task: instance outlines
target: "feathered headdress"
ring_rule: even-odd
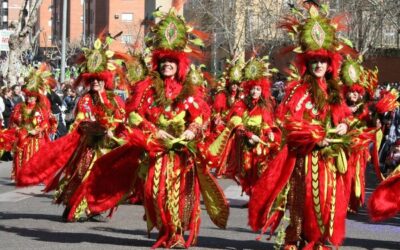
[[[258,58],[254,57],[249,60],[246,64],[243,70],[243,78],[244,82],[242,83],[245,93],[248,94],[253,86],[260,86],[262,89],[262,94],[265,100],[270,97],[270,90],[271,86],[268,78],[275,72],[275,74],[278,70],[274,68],[270,69],[269,57],[266,56],[262,58]]]
[[[329,8],[327,5],[321,5],[321,7],[318,11],[318,7],[312,4],[305,15],[295,8],[292,8],[293,16],[287,18],[282,22],[281,27],[287,30],[291,38],[297,43],[297,47],[293,47],[292,51],[296,53],[296,66],[299,70],[300,74],[303,76],[307,69],[307,64],[311,59],[318,58],[323,58],[328,59],[329,63],[328,72],[337,78],[342,60],[341,54],[355,54],[348,44],[349,44],[349,40],[337,36],[337,32],[345,30],[346,28],[343,21],[343,16],[334,17],[333,19],[328,18]]]
[[[187,25],[183,17],[177,15],[177,10],[182,7],[185,1],[174,1],[173,5],[168,13],[163,13],[160,11],[153,12],[153,16],[161,20],[151,28],[149,33],[145,39],[146,45],[153,50],[152,61],[152,68],[155,72],[159,70],[159,65],[161,60],[166,58],[171,59],[177,62],[178,68],[177,76],[178,80],[183,82],[189,70],[190,65],[189,54],[199,54],[195,47],[198,46],[204,46],[203,40],[199,37],[205,37],[202,33],[193,29],[193,27]]]
[[[113,90],[115,88],[113,79],[115,74],[123,61],[114,57],[115,52],[108,49],[113,40],[110,36],[106,36],[102,33],[96,41],[95,41],[92,49],[88,48],[82,48],[83,54],[78,58],[78,62],[81,74],[79,76],[76,80],[74,85],[77,86],[82,82],[86,85],[90,84],[91,80],[96,79],[105,81],[105,88],[109,90]],[[125,78],[120,76],[120,80]],[[120,83],[124,83],[121,80]]]
[[[217,91],[222,91],[226,89],[229,85],[236,84],[240,86],[240,85],[243,80],[243,69],[245,65],[244,61],[240,59],[235,58],[231,60],[229,59],[226,60],[225,69],[222,73],[221,77],[218,79],[217,86]]]
[[[365,90],[363,84],[362,76],[363,74],[363,70],[364,70],[361,64],[362,60],[361,56],[356,60],[353,59],[349,56],[347,56],[343,63],[340,71],[340,75],[341,79],[344,84],[345,88],[344,89],[346,93],[349,92],[357,92],[362,95],[366,94],[365,93]]]
[[[57,82],[56,81],[53,77],[49,66],[45,63],[41,63],[40,67],[37,69],[33,68],[30,68],[28,76],[26,78],[26,84],[24,90],[24,91],[27,96],[38,96],[42,95],[47,91],[49,91],[55,87],[56,87]]]

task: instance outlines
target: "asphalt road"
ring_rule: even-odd
[[[51,204],[51,194],[41,194],[41,186],[19,189],[15,189],[14,185],[10,180],[11,162],[0,162],[0,249],[91,249],[95,250],[108,249],[149,249],[155,241],[157,235],[156,231],[152,232],[149,239],[146,230],[146,225],[143,219],[143,208],[138,205],[121,205],[109,222],[105,223],[86,222],[82,223],[61,223],[61,215],[63,207]],[[214,226],[203,209],[200,233],[198,240],[198,246],[191,249],[274,249],[274,237],[269,242],[264,235],[261,241],[254,240],[258,235],[252,232],[247,225],[247,210],[241,207],[246,201],[246,197],[240,196],[240,188],[233,182],[226,180],[219,180],[231,204],[231,210],[227,230],[220,230]],[[374,224],[369,222],[364,209],[358,215],[350,215],[347,221],[347,236],[342,249],[400,249],[400,216],[384,223]],[[370,183],[367,191],[370,192],[375,184],[375,179],[369,175]]]

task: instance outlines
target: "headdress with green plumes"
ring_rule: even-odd
[[[129,55],[129,56],[125,62],[126,67],[127,71],[127,78],[131,85],[145,79],[145,78],[148,74],[148,69],[146,65],[145,57],[142,53],[138,53],[134,53]]]
[[[204,46],[203,39],[206,37],[204,33],[196,30],[192,27],[186,24],[184,18],[178,15],[176,10],[173,5],[169,12],[165,13],[158,11],[153,13],[154,17],[159,18],[159,22],[153,26],[145,39],[146,45],[153,51],[152,60],[152,68],[155,72],[159,70],[159,64],[160,60],[167,58],[171,59],[177,62],[178,68],[177,77],[179,81],[184,81],[187,73],[189,72],[190,64],[189,55],[200,57],[203,53],[195,48],[198,46]],[[184,2],[178,0],[180,8]]]
[[[361,84],[361,77],[363,72],[363,68],[361,64],[362,63],[362,59],[361,57],[356,60],[353,59],[349,56],[347,56],[345,60],[343,62],[340,73],[341,79],[344,84],[349,87],[355,84]]]
[[[113,38],[109,36],[105,36],[102,34],[100,34],[99,38],[95,41],[92,48],[82,48],[83,54],[78,58],[77,62],[81,73],[75,82],[75,86],[79,84],[83,81],[87,85],[93,79],[103,80],[105,83],[105,89],[111,90],[115,88],[114,83],[114,78],[115,72],[121,74],[122,72],[121,68],[122,60],[115,58],[115,52],[109,49],[109,47],[113,40]],[[120,79],[124,79],[124,76],[120,75]],[[122,84],[125,82],[121,81],[118,83]]]
[[[151,31],[145,39],[147,46],[155,50],[159,49],[179,51],[192,52],[191,45],[200,46],[204,46],[202,39],[197,37],[193,39],[190,38],[195,37],[196,33],[193,28],[193,27],[186,25],[185,21],[183,17],[177,14],[175,8],[171,8],[168,13],[164,13],[160,11],[153,12],[153,16],[161,19],[156,25],[151,28]]]
[[[262,94],[265,100],[270,97],[270,84],[269,77],[274,73],[278,72],[278,70],[274,68],[270,68],[269,58],[270,57],[266,56],[262,58],[258,58],[254,57],[249,60],[246,64],[243,70],[243,81],[244,79],[243,86],[246,94],[250,93],[251,88],[255,86],[260,86],[262,89]]]
[[[29,69],[29,73],[27,77],[26,78],[26,83],[25,88],[24,90],[27,95],[36,95],[43,94],[47,91],[49,91],[56,86],[56,80],[54,79],[50,70],[50,68],[47,64],[43,63],[42,63],[38,69],[34,68],[33,67]]]
[[[345,16],[339,16],[331,18],[328,18],[329,12],[329,6],[322,4],[319,10],[316,5],[311,5],[307,12],[303,13],[299,10],[295,8],[292,8],[292,16],[285,18],[281,25],[287,31],[289,35],[296,43],[292,50],[293,52],[297,53],[296,62],[296,67],[302,75],[307,71],[307,62],[314,58],[324,58],[328,59],[330,67],[328,69],[328,73],[331,73],[335,77],[337,77],[339,72],[341,61],[341,54],[356,54],[354,50],[350,47],[351,43],[348,39],[338,36],[337,32],[346,30],[343,20]]]
[[[189,73],[187,75],[186,79],[186,83],[190,84],[194,86],[205,87],[207,84],[203,74],[202,69],[205,68],[205,65],[203,65],[195,66],[193,63],[190,67]]]

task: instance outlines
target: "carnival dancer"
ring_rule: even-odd
[[[42,64],[39,69],[31,69],[27,78],[27,83],[24,92],[26,97],[26,101],[18,104],[15,107],[10,118],[10,123],[9,130],[14,131],[16,135],[16,139],[13,143],[14,160],[13,164],[12,177],[15,180],[18,176],[19,172],[24,166],[24,165],[42,146],[50,141],[50,134],[54,133],[57,126],[57,122],[49,110],[49,102],[44,94],[45,90],[50,88],[56,83],[54,78],[51,77],[51,73],[49,68],[46,64]]]
[[[234,104],[244,98],[244,95],[241,88],[241,85],[243,74],[244,61],[236,59],[232,61],[228,60],[226,69],[217,84],[216,92],[213,98],[212,107],[212,117],[211,130],[213,139],[221,133],[227,123],[226,118],[227,115]]]
[[[218,162],[217,174],[236,180],[241,186],[244,192],[249,195],[253,186],[263,172],[267,167],[267,162],[276,154],[280,144],[280,131],[274,122],[274,106],[271,98],[269,77],[272,71],[268,67],[267,57],[261,59],[253,58],[247,62],[243,70],[243,80],[242,84],[245,96],[242,100],[238,100],[232,107],[226,118],[228,125],[210,146],[211,160],[216,157]]]
[[[102,215],[93,213],[88,209],[85,197],[81,196],[79,200],[71,198],[79,187],[84,184],[91,171],[95,161],[100,157],[123,142],[120,137],[124,130],[125,114],[125,106],[122,100],[111,90],[115,89],[113,78],[116,65],[113,59],[114,53],[108,49],[108,43],[103,43],[100,38],[95,41],[93,49],[85,49],[80,62],[81,73],[76,80],[76,84],[82,83],[90,88],[89,92],[81,97],[76,108],[76,118],[71,127],[71,133],[53,142],[38,152],[27,165],[32,167],[31,170],[22,172],[18,179],[18,185],[22,186],[38,184],[42,182],[46,184],[45,192],[56,189],[54,203],[66,205],[62,216],[63,220],[70,222],[78,220],[85,220],[85,214],[89,220],[98,221],[106,221]]]
[[[353,212],[357,211],[359,207],[364,204],[365,194],[365,175],[367,164],[371,159],[378,178],[381,182],[384,178],[380,170],[378,158],[378,154],[380,127],[379,116],[387,112],[394,111],[399,104],[397,103],[398,93],[393,92],[389,92],[383,95],[379,101],[375,102],[372,98],[377,86],[377,70],[373,71],[360,66],[362,61],[360,57],[356,60],[352,59],[349,55],[342,65],[340,74],[344,87],[344,94],[348,105],[353,117],[350,127],[355,137],[352,141],[348,158],[348,169],[346,176],[351,179],[345,182],[351,186],[347,187],[350,192],[348,192],[350,200],[349,203],[349,210]]]
[[[351,114],[342,98],[338,75],[342,56],[338,52],[346,53],[346,49],[353,51],[336,36],[336,32],[343,28],[339,19],[335,18],[331,20],[327,18],[328,6],[323,6],[320,11],[313,4],[308,10],[308,16],[303,15],[299,10],[292,12],[300,15],[301,21],[294,17],[287,18],[282,25],[298,40],[299,46],[292,50],[297,53],[295,64],[299,74],[299,78],[289,84],[285,98],[278,110],[278,117],[282,123],[285,144],[280,152],[254,186],[249,205],[249,223],[253,230],[261,230],[265,232],[270,228],[271,236],[279,225],[287,207],[290,213],[290,221],[285,233],[280,234],[281,238],[276,241],[284,241],[285,249],[317,249],[324,248],[327,241],[336,246],[342,245],[345,232],[345,220],[347,212],[345,174],[347,169],[346,154],[347,150],[345,136],[349,128],[349,118]]]
[[[133,91],[132,99],[128,101],[129,123],[133,131],[127,144],[116,149],[98,160],[95,166],[93,175],[88,180],[85,190],[89,190],[88,202],[90,210],[103,211],[114,207],[132,193],[137,186],[137,179],[142,178],[144,185],[144,206],[148,232],[155,228],[159,230],[159,236],[153,247],[186,248],[196,243],[200,225],[200,194],[203,194],[203,199],[210,217],[217,226],[225,228],[229,211],[224,195],[214,178],[202,162],[201,154],[196,145],[203,140],[203,126],[210,119],[210,111],[203,97],[201,87],[195,86],[187,75],[190,65],[188,54],[182,50],[188,51],[188,27],[173,7],[168,13],[163,14],[157,13],[161,20],[153,27],[149,44],[153,47],[152,62],[152,71],[145,80],[136,84]],[[191,231],[186,239],[184,235],[186,231]]]

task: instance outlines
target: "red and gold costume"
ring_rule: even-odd
[[[14,178],[18,177],[18,172],[29,159],[46,143],[50,142],[50,134],[55,132],[54,128],[57,123],[49,111],[46,101],[42,102],[38,102],[34,103],[21,103],[16,106],[12,114],[10,121],[10,128],[15,128],[17,133],[15,146],[14,149],[14,162],[12,176]],[[46,98],[45,95],[39,98]],[[27,94],[28,99],[31,94]]]
[[[125,105],[120,97],[113,93],[114,85],[113,79],[115,74],[108,70],[96,71],[97,68],[90,68],[94,65],[82,65],[88,67],[88,72],[81,74],[77,80],[77,84],[83,83],[91,86],[91,90],[80,98],[76,110],[76,118],[69,134],[45,146],[29,161],[27,165],[31,166],[31,170],[23,172],[19,177],[17,184],[21,186],[37,184],[43,182],[46,184],[45,192],[47,192],[55,189],[55,203],[67,205],[62,218],[68,221],[74,221],[80,218],[85,214],[89,216],[93,215],[87,207],[85,193],[80,192],[79,196],[75,194],[79,187],[84,185],[91,171],[96,160],[101,156],[118,146],[121,141],[119,137],[123,134],[124,130],[125,116]],[[102,44],[99,39],[95,44],[95,49],[85,55],[87,61],[93,55],[97,56],[97,53],[103,53],[102,48]],[[103,66],[110,65],[104,60],[99,68],[104,69]],[[97,91],[94,86],[99,86]]]
[[[337,131],[342,127],[345,134],[350,125],[348,119],[351,115],[342,97],[338,76],[341,59],[339,51],[348,47],[335,38],[335,32],[338,27],[333,20],[329,20],[323,10],[319,13],[316,7],[312,6],[309,10],[309,16],[301,21],[294,18],[288,18],[283,26],[299,39],[300,46],[293,51],[297,53],[295,64],[301,78],[290,83],[286,90],[286,97],[278,109],[277,116],[282,123],[284,139],[282,149],[261,177],[254,187],[249,205],[249,224],[255,230],[261,230],[265,232],[270,228],[271,236],[279,224],[287,207],[290,213],[290,221],[285,234],[285,248],[290,249],[310,249],[323,247],[327,241],[338,247],[343,241],[345,232],[345,220],[347,212],[347,201],[348,193],[345,175],[347,170],[347,162],[346,155],[348,148],[344,142],[345,135],[339,135]],[[322,60],[327,66],[325,75],[318,77],[312,73],[311,63]]]
[[[155,228],[159,230],[158,240],[152,247],[185,248],[196,243],[200,225],[200,194],[203,194],[203,199],[212,220],[220,227],[225,227],[229,210],[224,195],[213,177],[205,166],[197,145],[203,140],[203,130],[210,117],[210,111],[200,87],[191,83],[187,76],[190,62],[187,53],[182,51],[183,47],[164,48],[156,45],[152,57],[152,71],[145,80],[137,83],[134,87],[131,98],[127,104],[128,118],[131,132],[127,144],[115,149],[97,161],[93,175],[88,178],[88,184],[84,189],[89,190],[88,201],[89,209],[100,212],[114,207],[130,195],[139,189],[143,189],[143,198],[148,232]],[[168,32],[160,31],[161,37],[176,32],[175,28],[182,30],[187,30],[183,21],[172,8],[152,30],[155,34],[164,28],[174,29]],[[177,67],[175,75],[167,76],[160,75],[162,71],[162,64],[165,60],[174,62]],[[170,136],[166,138],[159,138],[161,131],[167,132]],[[185,137],[186,132],[195,136],[191,139]],[[184,238],[185,231],[190,231],[188,238]],[[169,41],[174,44],[176,36]],[[172,20],[175,26],[168,22]]]
[[[218,174],[236,180],[242,187],[243,191],[250,195],[253,186],[267,167],[267,162],[276,154],[279,147],[281,134],[274,122],[274,109],[271,98],[269,80],[262,74],[269,71],[263,68],[264,61],[253,58],[249,61],[244,69],[245,72],[251,72],[253,76],[248,76],[244,74],[244,80],[243,84],[245,97],[234,104],[226,116],[227,126],[210,146],[211,159],[217,158]],[[253,98],[251,94],[251,88],[258,87],[262,90],[259,97]],[[253,143],[252,138],[255,134],[261,141]],[[261,70],[254,74],[255,70],[247,70],[251,67]]]
[[[55,82],[50,73],[46,64],[42,64],[42,66],[37,70],[32,69],[27,79],[27,85],[24,90],[27,101],[17,105],[14,109],[10,119],[10,129],[15,131],[14,156],[14,161],[12,174],[12,178],[17,178],[20,170],[24,167],[25,163],[29,161],[36,152],[45,144],[50,142],[50,134],[55,132],[57,126],[57,122],[55,118],[49,110],[50,105],[47,97],[43,94],[45,90],[53,86]],[[27,102],[31,98],[35,98],[35,102]]]
[[[239,101],[245,97],[240,86],[242,79],[244,63],[243,63],[238,60],[233,65],[233,62],[227,61],[228,65],[226,70],[218,83],[219,86],[216,89],[216,93],[213,98],[212,105],[212,121],[211,125],[212,135],[212,140],[221,133],[225,126],[227,122],[226,117],[235,103]]]

